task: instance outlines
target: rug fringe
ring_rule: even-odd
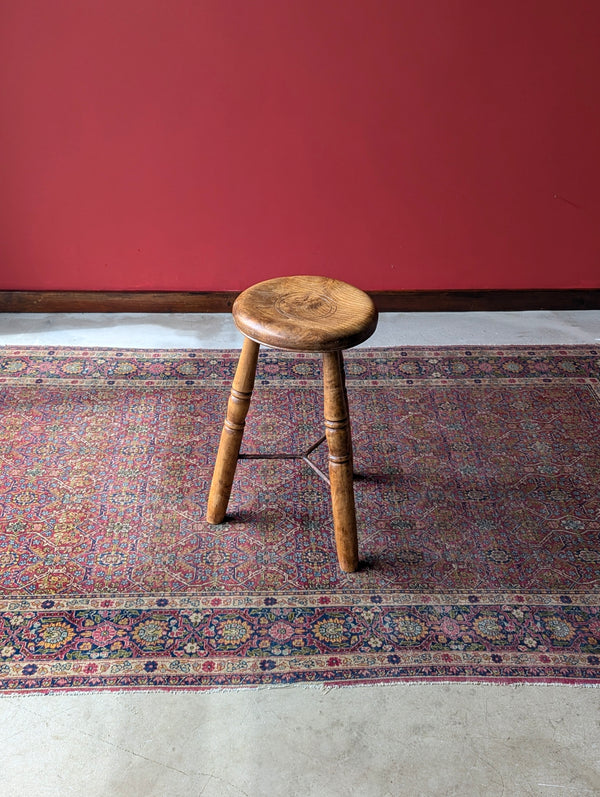
[[[65,695],[83,697],[98,697],[102,695],[136,695],[175,694],[240,693],[252,691],[282,691],[286,690],[318,692],[324,694],[334,690],[379,688],[386,687],[398,690],[403,688],[426,687],[431,688],[452,686],[457,688],[472,687],[480,689],[511,689],[515,691],[538,688],[576,688],[595,689],[600,687],[600,683],[579,681],[575,682],[526,681],[518,682],[478,681],[459,679],[422,680],[416,679],[399,682],[389,681],[330,683],[252,684],[244,686],[219,687],[165,687],[159,686],[152,688],[103,688],[48,690],[28,690],[0,692],[0,700],[6,700],[23,698],[58,697]]]

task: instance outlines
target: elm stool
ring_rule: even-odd
[[[270,458],[301,459],[318,471],[306,456],[326,440],[329,451],[329,479],[323,474],[330,485],[336,546],[339,564],[342,570],[352,572],[358,568],[358,550],[354,496],[352,444],[342,351],[367,340],[375,330],[378,316],[372,301],[366,293],[344,282],[319,276],[296,276],[271,279],[252,286],[238,296],[232,309],[235,324],[245,336],[228,403],[208,499],[207,520],[212,525],[224,521],[238,459],[262,456],[240,454],[245,422],[251,399],[260,345],[275,349],[300,352],[320,352],[323,357],[325,435],[303,455],[274,455]]]

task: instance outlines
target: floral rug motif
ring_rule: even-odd
[[[356,349],[346,353],[348,391],[353,427],[361,568],[355,575],[338,570],[326,484],[300,461],[246,460],[239,463],[228,518],[222,526],[210,526],[203,520],[215,453],[238,352],[44,348],[0,348],[0,690],[43,691],[140,688],[187,689],[304,682],[351,683],[439,680],[599,683],[600,670],[600,348],[555,347]],[[303,452],[322,435],[320,357],[262,351],[243,450]],[[319,467],[326,465],[326,445],[312,454]]]

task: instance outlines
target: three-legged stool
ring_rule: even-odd
[[[325,436],[329,450],[329,478],[338,561],[342,570],[352,572],[358,567],[358,550],[353,482],[353,464],[351,435],[342,351],[357,345],[370,337],[377,326],[377,312],[369,296],[361,290],[338,280],[314,276],[296,276],[268,280],[250,287],[238,296],[232,310],[235,323],[245,337],[229,399],[208,500],[207,521],[217,525],[224,520],[231,491],[253,388],[260,344],[279,350],[323,353]]]

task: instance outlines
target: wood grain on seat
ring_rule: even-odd
[[[235,301],[232,311],[236,325],[245,336],[261,344],[282,350],[324,352],[348,349],[364,341],[371,336],[377,325],[378,314],[370,297],[359,289],[341,281],[319,276],[295,276],[272,279],[257,284],[242,292]]]

